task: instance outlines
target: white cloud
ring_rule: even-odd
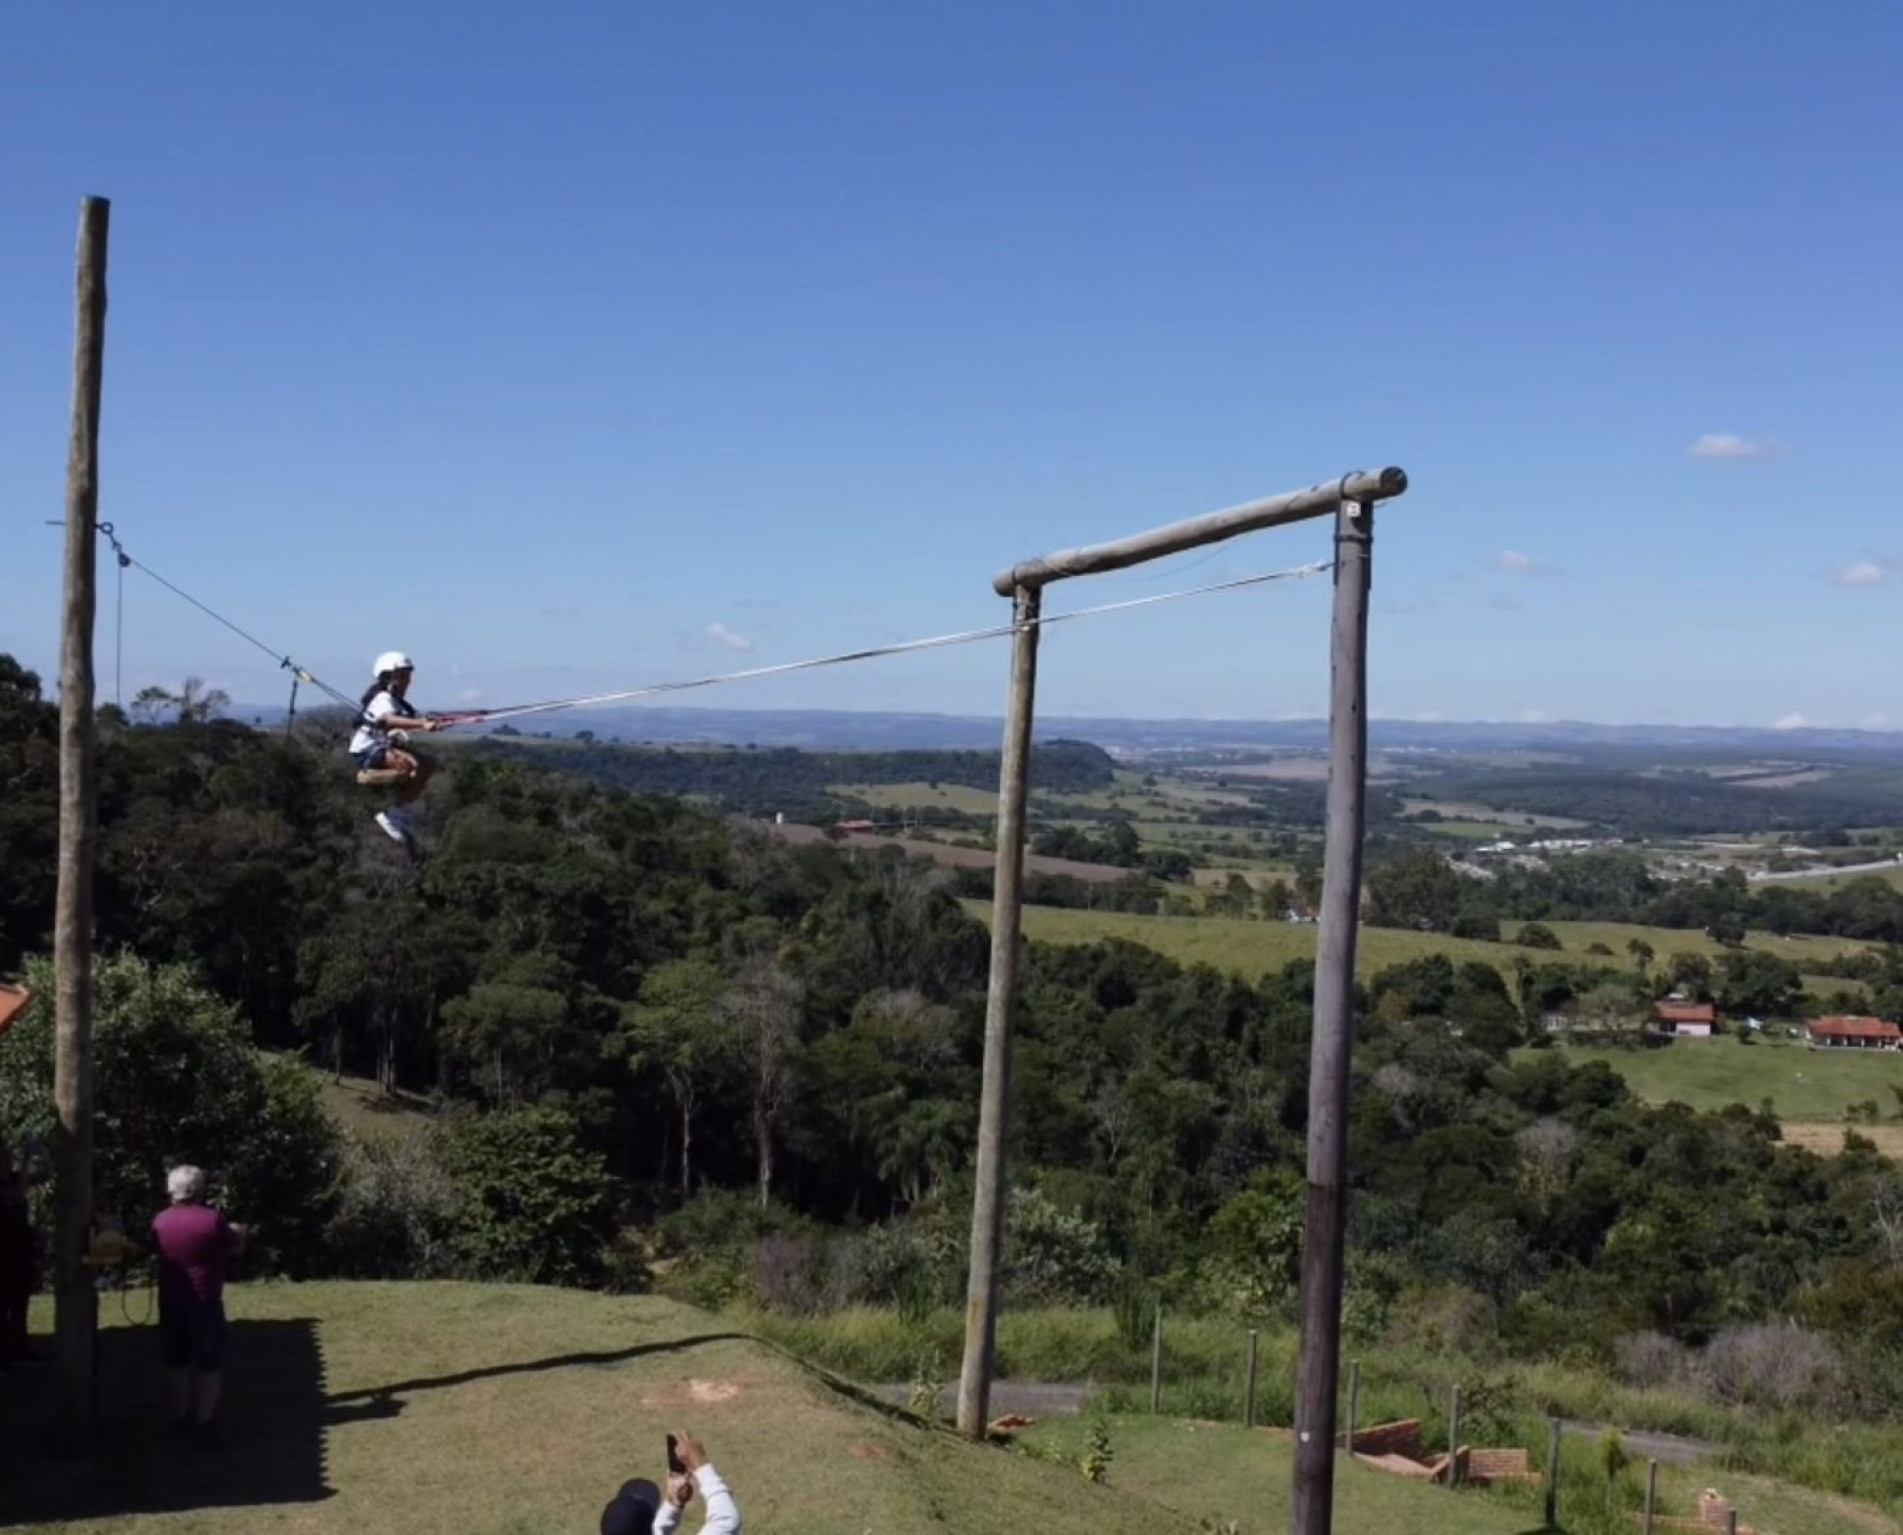
[[[1791,712],[1774,721],[1770,727],[1774,730],[1794,730],[1807,728],[1811,722],[1800,712]]]
[[[1521,551],[1505,550],[1488,562],[1486,568],[1497,573],[1520,576],[1562,576],[1566,574],[1563,568],[1546,564]]]
[[[1543,724],[1556,722],[1556,716],[1546,711],[1537,709],[1527,709],[1521,711],[1518,717],[1520,723],[1529,724]]]
[[[1711,460],[1748,460],[1774,456],[1782,452],[1782,445],[1774,438],[1752,439],[1730,433],[1708,433],[1700,436],[1688,449],[1689,455],[1695,458]]]
[[[1860,728],[1867,730],[1884,730],[1892,728],[1896,722],[1886,713],[1878,711],[1865,716],[1859,723]]]
[[[703,632],[707,638],[719,647],[738,652],[745,652],[753,649],[753,641],[727,628],[723,623],[716,621],[707,625]]]
[[[1867,587],[1881,584],[1886,578],[1888,573],[1884,565],[1868,559],[1847,564],[1832,570],[1827,578],[1835,584],[1848,587]]]
[[[482,695],[481,689],[472,687],[460,690],[456,695],[458,702],[469,704],[477,702]]]

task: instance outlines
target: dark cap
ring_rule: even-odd
[[[624,1483],[614,1498],[603,1510],[600,1521],[600,1535],[651,1535],[652,1526],[661,1502],[661,1490],[652,1480],[634,1479]]]

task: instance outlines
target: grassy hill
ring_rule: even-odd
[[[29,1431],[48,1394],[38,1371],[0,1376],[0,1519],[38,1535],[220,1535],[269,1530],[325,1535],[401,1530],[406,1535],[528,1535],[593,1529],[603,1502],[624,1477],[655,1474],[666,1431],[684,1426],[702,1436],[735,1490],[750,1529],[824,1535],[1018,1535],[1192,1535],[1204,1517],[1235,1520],[1252,1535],[1285,1527],[1287,1449],[1264,1439],[1247,1481],[1211,1481],[1206,1502],[1179,1481],[1161,1498],[1146,1476],[1117,1474],[1108,1488],[1089,1485],[1079,1471],[930,1429],[704,1314],[655,1297],[615,1298],[527,1287],[443,1284],[277,1284],[234,1288],[227,1402],[234,1444],[216,1454],[181,1449],[165,1436],[151,1330],[127,1326],[116,1300],[104,1307],[99,1398],[111,1431],[95,1464],[34,1459]],[[1348,1465],[1340,1471],[1339,1531],[1502,1535],[1528,1526],[1523,1514],[1483,1497],[1454,1498]]]
[[[1314,954],[1318,929],[1313,925],[1212,917],[1163,917],[1027,905],[1024,911],[1024,930],[1031,939],[1057,943],[1084,943],[1115,937],[1142,944],[1184,963],[1202,963],[1252,976]],[[1651,945],[1660,961],[1679,951],[1714,956],[1724,951],[1703,932],[1614,923],[1560,922],[1548,924],[1563,944],[1562,954],[1414,931],[1363,926],[1358,946],[1357,970],[1365,977],[1387,966],[1441,952],[1455,961],[1478,960],[1509,972],[1515,958],[1561,957],[1574,961],[1589,960],[1588,946],[1603,943],[1619,966],[1630,967],[1625,944],[1636,937]],[[1846,939],[1787,937],[1754,931],[1747,946],[1786,958],[1803,969],[1806,961],[1864,949],[1867,945]],[[989,903],[971,902],[970,908],[988,923]]]

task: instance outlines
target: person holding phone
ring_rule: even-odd
[[[698,1535],[738,1535],[742,1528],[741,1516],[733,1496],[713,1466],[702,1443],[685,1431],[667,1435],[667,1485],[665,1491],[645,1477],[625,1482],[600,1516],[600,1535],[673,1535],[697,1492],[703,1500],[707,1511]]]

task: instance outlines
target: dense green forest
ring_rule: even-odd
[[[550,770],[539,751],[462,753],[428,796],[429,859],[415,872],[375,827],[338,749],[205,717],[137,727],[104,718],[99,879],[102,1195],[137,1221],[167,1157],[216,1167],[227,1198],[264,1232],[261,1263],[295,1273],[501,1275],[629,1287],[661,1282],[707,1301],[743,1297],[794,1310],[858,1301],[924,1305],[960,1295],[988,944],[943,871],[888,851],[785,845],[677,799],[608,789]],[[1585,1350],[1612,1360],[1621,1339],[1657,1332],[1693,1345],[1752,1318],[1797,1317],[1850,1358],[1860,1399],[1889,1411],[1903,1379],[1903,1285],[1894,1170],[1865,1143],[1829,1160],[1782,1146],[1769,1113],[1645,1107],[1603,1066],[1570,1067],[1559,1052],[1512,1054],[1552,996],[1616,982],[1623,972],[1531,963],[1518,973],[1430,958],[1375,977],[1363,993],[1352,1111],[1353,1325],[1378,1329],[1400,1304],[1439,1294],[1481,1309],[1505,1345],[1528,1355]],[[1286,1314],[1298,1260],[1312,970],[1302,962],[1248,981],[1106,942],[1028,951],[1016,1068],[1010,1282],[1014,1298],[1094,1302],[1163,1293],[1179,1306],[1247,1317]],[[53,882],[55,712],[31,674],[0,657],[0,974],[49,948]],[[317,1106],[321,1071],[359,1072],[435,1108],[426,1132],[346,1142]],[[0,1043],[0,1128],[14,1136],[46,1124],[51,1009],[39,1006]],[[1668,898],[1623,862],[1599,860],[1510,896],[1560,914]],[[1376,920],[1446,920],[1428,870],[1396,858],[1370,876]],[[1903,958],[1875,960],[1870,984],[1903,996]]]
[[[1793,789],[1736,786],[1698,771],[1656,773],[1564,764],[1556,767],[1469,774],[1458,773],[1433,781],[1432,792],[1448,800],[1483,803],[1500,811],[1567,818],[1584,824],[1594,834],[1681,836],[1748,830],[1807,832],[1845,826],[1882,825],[1896,821],[1903,778],[1895,768],[1859,768]]]
[[[583,779],[636,793],[699,797],[732,812],[763,818],[784,812],[790,819],[834,820],[847,803],[830,791],[840,784],[928,783],[997,790],[997,753],[966,750],[913,750],[850,752],[808,751],[789,748],[644,747],[577,739],[524,741],[497,734],[481,738],[469,751],[485,756],[530,762]],[[1101,748],[1080,741],[1049,741],[1034,746],[1029,780],[1035,790],[1051,793],[1090,793],[1112,785],[1115,762]]]

